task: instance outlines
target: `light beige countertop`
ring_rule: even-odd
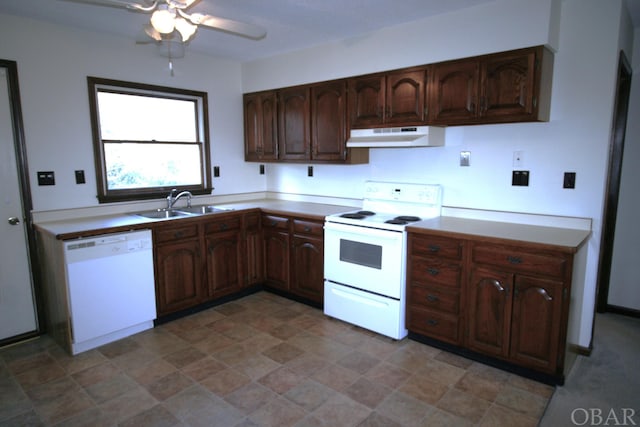
[[[151,219],[135,215],[133,212],[100,216],[43,222],[35,224],[36,228],[44,232],[54,235],[61,240],[93,236],[106,233],[124,232],[131,230],[147,228],[155,224],[190,220],[224,214],[226,212],[164,219]],[[290,215],[301,216],[314,219],[321,219],[328,215],[355,210],[354,207],[307,202],[266,199],[255,200],[232,203],[216,204],[216,206],[234,211],[239,211],[251,209],[260,209],[267,213],[283,215]]]
[[[414,223],[406,229],[411,232],[433,232],[450,234],[456,234],[456,237],[479,236],[486,238],[518,241],[563,247],[573,251],[583,244],[590,235],[590,230],[564,228],[482,220],[443,216]]]

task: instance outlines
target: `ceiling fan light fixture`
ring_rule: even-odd
[[[197,29],[197,26],[190,23],[181,17],[177,17],[175,20],[175,29],[180,33],[183,42],[187,42],[195,33]]]
[[[160,5],[157,10],[153,12],[150,21],[152,25],[159,33],[164,34],[169,34],[173,32],[175,27],[176,21],[175,11],[169,9],[168,6]]]

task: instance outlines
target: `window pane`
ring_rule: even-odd
[[[103,92],[99,91],[97,95],[99,112],[101,139],[106,140],[131,141],[153,141],[198,142],[197,136],[196,109],[195,101],[117,93]]]
[[[194,167],[200,164],[200,146],[188,144],[121,143],[104,143],[108,190],[115,190],[146,187],[153,187],[193,185],[202,185],[200,167]]]

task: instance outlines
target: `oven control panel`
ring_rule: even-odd
[[[440,205],[442,197],[442,189],[440,185],[434,184],[393,183],[389,182],[367,181],[365,184],[365,194],[364,198],[367,200],[392,201],[432,205]]]

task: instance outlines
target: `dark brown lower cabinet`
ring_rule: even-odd
[[[564,378],[568,316],[574,252],[566,248],[509,241],[498,243],[495,238],[488,242],[480,236],[470,236],[463,238],[448,238],[445,233],[430,234],[426,231],[418,233],[409,232],[407,288],[408,296],[407,323],[409,331],[415,335],[454,345],[462,354],[487,356],[533,373],[542,373],[541,379],[548,382],[562,382]]]
[[[208,297],[215,299],[241,290],[244,284],[242,266],[242,252],[243,246],[241,240],[241,218],[239,215],[213,220],[204,224],[205,232],[205,238]]]
[[[181,226],[156,228],[154,232],[155,252],[156,302],[158,317],[195,306],[201,303],[206,299],[205,290],[203,286],[202,251],[199,233],[199,226],[195,224]]]
[[[307,300],[322,306],[324,283],[324,253],[323,220],[313,220],[294,217],[284,217],[264,214],[262,221],[264,240],[265,282],[267,286]]]
[[[295,219],[293,221],[294,233],[292,237],[291,270],[291,292],[295,294],[319,303],[323,303],[324,285],[324,249],[323,226],[321,222],[306,221]]]

